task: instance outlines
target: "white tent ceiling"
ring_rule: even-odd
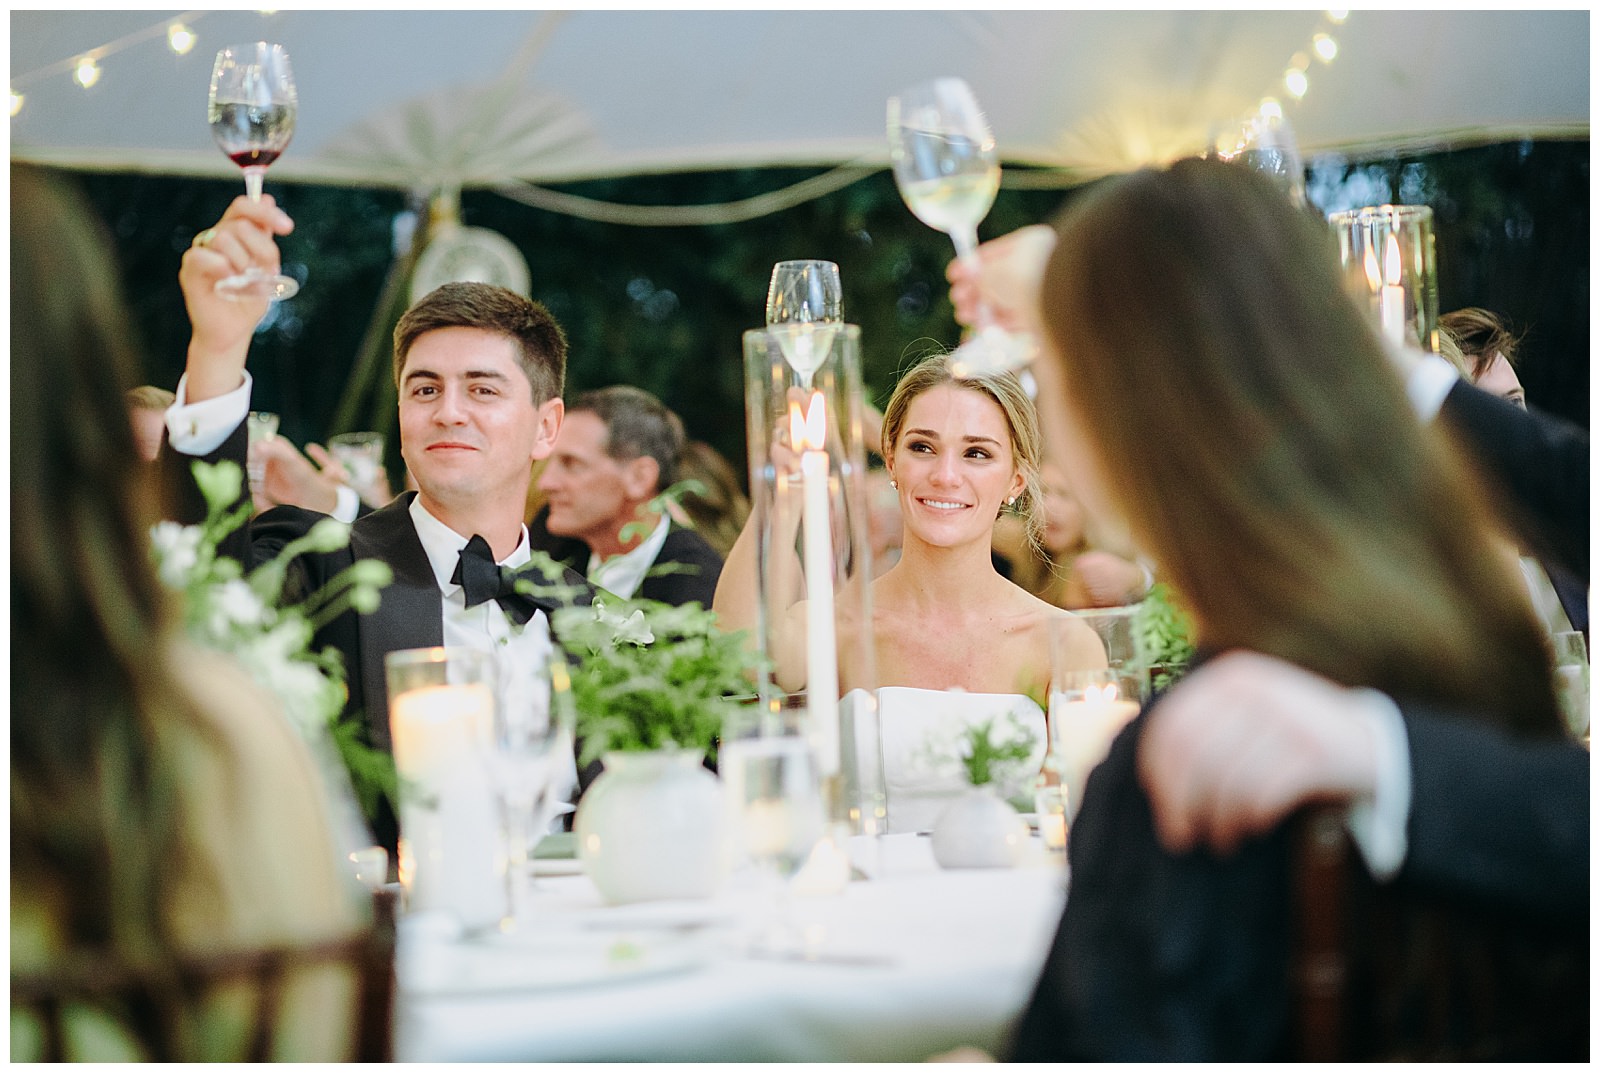
[[[1198,151],[1216,134],[1236,127],[1266,94],[1281,98],[1304,151],[1352,151],[1529,136],[1589,136],[1589,13],[1585,11],[1357,11],[1332,31],[1340,50],[1332,64],[1309,63],[1310,91],[1297,103],[1282,91],[1282,73],[1327,22],[1323,11],[1150,12],[741,11],[295,11],[186,13],[200,41],[187,56],[166,47],[164,24],[179,13],[154,11],[16,11],[10,15],[11,85],[26,97],[10,128],[12,158],[90,168],[236,177],[205,128],[205,99],[211,59],[219,45],[262,38],[284,43],[295,65],[301,107],[294,141],[268,181],[310,180],[423,189],[752,165],[885,163],[884,99],[920,78],[955,73],[973,84],[1008,161],[1053,166],[1084,178]],[[71,80],[72,58],[106,45],[100,81],[86,91]]]

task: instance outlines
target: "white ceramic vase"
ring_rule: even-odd
[[[709,898],[717,892],[728,874],[730,862],[726,817],[720,781],[702,766],[702,755],[689,749],[645,752],[608,752],[603,757],[604,770],[580,799],[574,822],[579,855],[590,878],[609,905],[658,900]]]
[[[1000,798],[990,785],[969,788],[945,808],[932,829],[932,850],[938,864],[945,869],[978,868],[1009,868],[1018,865],[1026,852],[1029,836],[1027,824],[1010,804]]]

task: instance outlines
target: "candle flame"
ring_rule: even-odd
[[[813,450],[826,450],[826,407],[822,391],[812,393],[807,409],[803,415],[798,403],[792,400],[789,405],[790,439],[794,449],[802,451]]]
[[[1087,687],[1087,695],[1091,701],[1098,703],[1110,703],[1116,701],[1119,697],[1119,689],[1117,683],[1109,683],[1103,686],[1095,686],[1091,685]]]
[[[1398,243],[1395,235],[1391,233],[1387,238],[1384,262],[1384,280],[1389,285],[1399,285],[1401,281],[1401,263]]]
[[[1372,247],[1368,245],[1365,250],[1363,261],[1363,267],[1370,287],[1375,294],[1382,285],[1382,279],[1378,263]]]

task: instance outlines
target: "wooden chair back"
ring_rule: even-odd
[[[1371,878],[1345,830],[1340,809],[1323,808],[1306,811],[1294,821],[1292,872],[1294,917],[1289,987],[1292,997],[1291,1052],[1305,1061],[1587,1061],[1589,1057],[1589,937],[1587,928],[1531,916],[1401,884],[1378,884]]]
[[[149,967],[120,965],[86,954],[59,963],[44,974],[11,974],[12,1011],[31,1011],[42,1030],[43,1061],[75,1061],[67,1021],[74,1011],[95,1010],[109,1017],[131,1035],[149,1061],[197,1061],[190,1019],[206,998],[224,988],[248,995],[243,1053],[227,1056],[231,1061],[272,1061],[279,1035],[291,1027],[282,1023],[285,993],[306,970],[345,969],[353,985],[349,1060],[381,1062],[392,1060],[392,1007],[394,995],[394,938],[392,925],[383,920],[353,935],[317,943],[275,946],[188,957],[171,964]]]

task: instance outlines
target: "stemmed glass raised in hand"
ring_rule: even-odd
[[[792,260],[774,264],[766,304],[766,323],[775,334],[784,357],[799,378],[803,388],[809,389],[814,374],[829,354],[837,326],[843,323],[841,277],[836,263],[820,260]]]
[[[243,169],[248,197],[260,201],[266,168],[281,155],[292,137],[296,119],[297,95],[287,52],[279,45],[257,42],[225,47],[216,56],[209,88],[208,120],[214,139],[230,159]],[[295,296],[300,286],[294,279],[253,267],[217,282],[218,293],[241,299],[259,297],[280,300]]]
[[[888,136],[894,176],[902,198],[915,215],[927,225],[950,235],[959,259],[977,270],[977,227],[992,206],[998,191],[1001,171],[992,134],[969,86],[959,78],[940,78],[914,86],[889,99],[887,109]],[[992,322],[986,309],[979,307],[977,333],[954,351],[957,374],[974,375],[1020,369],[1031,361],[1036,349],[1031,339],[1009,333]]]

